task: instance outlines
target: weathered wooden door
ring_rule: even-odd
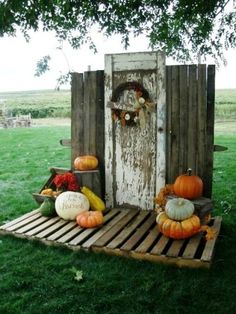
[[[165,183],[165,173],[166,169],[165,162],[166,103],[165,80],[165,55],[161,52],[146,52],[142,53],[132,53],[105,55],[105,170],[106,192],[106,203],[108,207],[137,207],[143,209],[153,209],[153,199],[156,193]]]

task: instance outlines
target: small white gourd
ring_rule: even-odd
[[[165,208],[165,211],[167,215],[169,218],[174,220],[181,221],[186,219],[192,216],[194,212],[194,206],[192,202],[186,199],[182,198],[174,198],[172,199],[167,201]]]
[[[58,215],[60,217],[65,220],[75,220],[78,214],[84,211],[88,211],[90,207],[90,204],[88,199],[84,194],[77,192],[68,191],[61,193],[56,199],[55,204],[55,208]]]

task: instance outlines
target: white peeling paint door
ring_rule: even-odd
[[[166,113],[165,67],[165,55],[161,52],[145,52],[141,53],[132,53],[105,55],[105,139],[106,203],[107,207],[132,207],[144,209],[153,209],[154,205],[153,201],[154,197],[165,184],[165,169]]]

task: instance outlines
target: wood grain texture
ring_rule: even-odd
[[[73,73],[72,76],[72,119],[71,123],[72,127],[71,132],[71,147],[72,155],[71,160],[72,170],[74,167],[73,162],[75,157],[83,155],[94,155],[98,158],[99,164],[99,174],[83,173],[83,182],[79,183],[87,186],[104,199],[105,188],[104,187],[105,183],[104,166],[104,96],[103,98],[104,90],[104,71],[88,71],[83,74]]]
[[[198,107],[197,116],[197,150],[196,161],[197,165],[196,168],[196,172],[205,182],[206,168],[206,161],[205,163],[207,152],[207,144],[206,142],[207,138],[206,134],[207,116],[207,82],[206,69],[206,65],[198,65],[198,88],[197,109]]]
[[[194,174],[196,174],[196,163],[197,141],[197,89],[197,67],[196,65],[192,65],[190,66],[189,67],[189,108],[188,123],[187,134],[188,140],[187,144],[188,146],[187,167],[192,169]]]
[[[187,65],[163,66],[163,58],[160,52],[156,53],[115,54],[105,56],[105,71],[87,72],[83,74],[74,73],[72,77],[72,159],[77,155],[89,151],[94,152],[95,145],[100,167],[101,196],[106,194],[107,207],[132,205],[143,209],[152,208],[152,197],[165,182],[172,183],[179,174],[185,172],[188,167],[192,167],[193,172],[203,177],[204,185],[204,196],[210,197],[212,189],[213,155],[214,149],[214,131],[215,65]],[[142,84],[148,91],[156,104],[155,119],[153,113],[148,119],[149,128],[139,131],[137,127],[129,128],[123,128],[112,121],[111,110],[107,106],[112,96],[112,92],[122,83],[134,80]],[[87,178],[91,185],[93,179]],[[133,150],[133,157],[128,153]]]
[[[106,184],[107,206],[132,207],[147,209],[153,209],[153,198],[158,190],[165,184],[165,147],[166,143],[165,138],[165,126],[166,122],[165,105],[165,66],[164,55],[160,53],[147,53],[147,63],[145,58],[146,54],[127,54],[107,55],[105,58],[105,137],[106,147],[105,151],[106,171]],[[120,121],[116,122],[112,121],[110,107],[106,105],[109,104],[114,90],[120,85],[127,82],[137,82],[143,86],[150,96],[151,100],[155,105],[155,109],[153,113],[146,115],[146,122],[143,128],[138,125],[130,127],[123,126]],[[126,104],[122,104],[122,109],[129,110],[128,103],[125,109]],[[150,62],[156,65],[149,68]]]
[[[222,217],[218,216],[214,221],[212,227],[211,227],[216,233],[215,237],[212,239],[207,241],[203,251],[202,253],[201,260],[204,261],[210,262],[212,259],[214,252],[215,244],[217,240],[219,233],[222,220]]]
[[[173,183],[175,179],[178,175],[186,172],[187,168],[191,167],[194,173],[202,177],[204,184],[204,197],[211,197],[212,183],[213,159],[214,144],[213,146],[214,130],[214,97],[215,67],[203,65],[180,65],[175,66],[166,66],[167,116],[166,121],[167,125],[166,160],[167,167],[166,172],[166,183]]]
[[[216,235],[214,239],[206,241],[204,232],[202,232],[188,239],[180,240],[175,240],[167,238],[160,233],[155,223],[156,215],[154,211],[142,211],[131,209],[121,209],[117,208],[108,210],[104,214],[104,224],[95,228],[86,229],[79,227],[75,221],[66,221],[58,217],[49,218],[43,217],[40,213],[33,211],[31,215],[24,215],[0,227],[0,235],[9,234],[14,236],[31,240],[37,240],[47,245],[63,246],[75,250],[82,249],[128,257],[155,262],[160,262],[175,265],[181,267],[204,267],[209,268],[213,260],[213,257],[221,225],[221,217],[216,217],[211,220],[210,225],[216,231]]]
[[[113,130],[112,115],[111,110],[106,109],[107,103],[111,100],[112,96],[113,86],[112,74],[113,70],[113,55],[105,55],[105,68],[104,79],[105,105],[104,103],[105,109],[105,119],[104,123],[105,129],[105,179],[106,177],[105,184],[105,190],[106,206],[109,208],[114,207],[114,179],[112,174],[113,172],[114,161],[113,158],[113,146],[112,142],[113,134]]]
[[[187,146],[187,133],[186,131],[189,113],[188,102],[188,70],[187,66],[179,66],[179,137],[178,160],[179,160],[178,165],[178,172],[180,173],[184,173],[188,167],[187,162],[187,152],[186,154]]]
[[[164,53],[159,52],[161,53],[157,53],[157,90],[156,94],[157,112],[157,128],[156,151],[156,181],[155,194],[158,194],[161,188],[165,185],[166,181],[166,167],[167,163],[166,162],[166,123],[167,118],[166,99],[166,74],[165,57]]]
[[[207,121],[206,124],[206,128],[207,140],[206,138],[207,151],[205,163],[206,165],[206,170],[204,190],[204,195],[211,198],[212,192],[213,169],[214,139],[214,134],[215,100],[215,67],[214,65],[210,65],[208,66],[207,77],[207,110],[206,117]]]
[[[172,137],[172,123],[171,119],[172,97],[172,83],[171,85],[172,79],[172,66],[166,66],[166,116],[166,132],[167,136],[166,137],[166,182],[168,183],[172,183],[173,181],[173,175],[171,171],[172,167],[171,153]]]
[[[169,170],[171,173],[171,178],[175,178],[177,176],[175,175],[179,173],[179,148],[181,139],[180,128],[180,99],[179,78],[179,66],[172,66],[171,81],[171,92],[172,96],[171,103],[171,150],[170,154],[171,158],[171,167]]]
[[[83,73],[72,73],[71,88],[71,167],[73,168],[74,159],[79,155],[84,155],[84,149],[83,145],[84,141],[84,121],[83,117],[84,113],[84,90]]]

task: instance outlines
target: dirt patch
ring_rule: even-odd
[[[236,121],[216,121],[215,124],[215,132],[218,133],[236,133]]]
[[[66,126],[70,126],[71,124],[71,119],[69,118],[45,118],[43,119],[33,119],[32,122],[32,126],[51,126],[55,125]]]
[[[69,118],[45,118],[43,119],[33,119],[32,122],[32,126],[51,126],[55,125],[62,126],[70,126],[71,124],[71,119]],[[236,121],[216,121],[215,124],[215,132],[218,133],[236,133]]]

